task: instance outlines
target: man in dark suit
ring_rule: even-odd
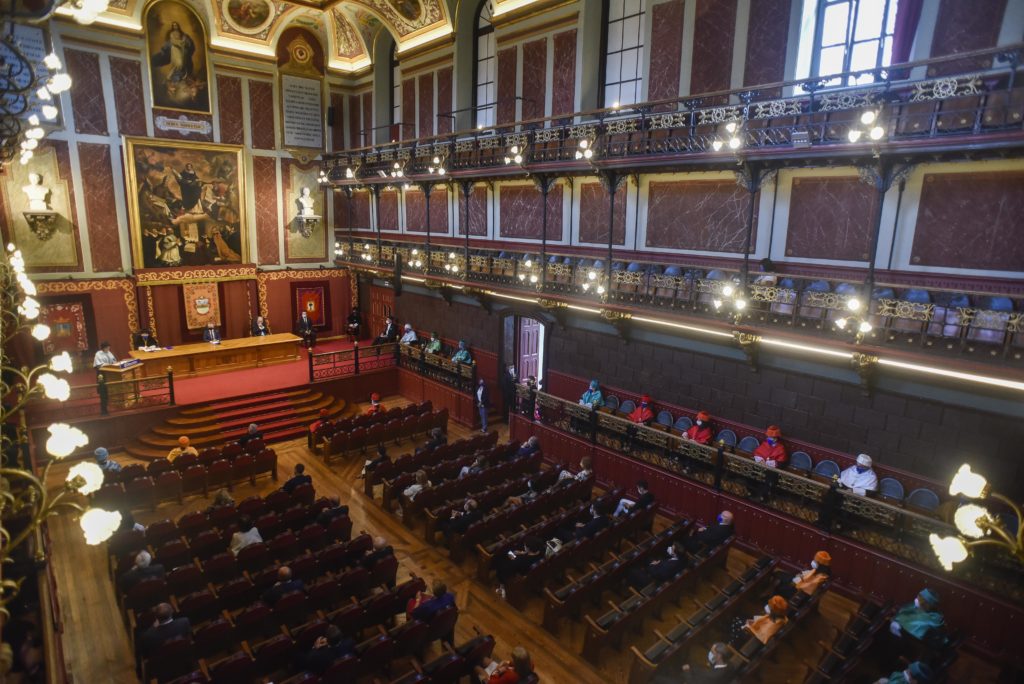
[[[495,567],[499,585],[497,592],[501,597],[505,599],[505,587],[515,577],[525,573],[544,558],[545,540],[535,536],[528,536],[524,538],[522,548],[514,549],[510,551],[504,556],[495,559]]]
[[[361,320],[358,308],[354,307],[351,311],[347,318],[347,331],[353,342],[360,339],[361,324]]]
[[[278,569],[278,581],[271,587],[265,591],[262,597],[263,602],[272,608],[285,594],[304,591],[304,583],[300,580],[292,578],[291,569],[287,566],[283,566]]]
[[[210,343],[217,344],[222,340],[220,332],[213,321],[209,321],[203,332],[203,340]]]
[[[339,497],[328,497],[329,507],[323,509],[317,516],[316,522],[326,529],[335,519],[348,514],[350,508],[346,505],[341,505]]]
[[[169,640],[180,637],[191,637],[191,627],[189,619],[184,617],[174,619],[173,614],[173,607],[167,603],[160,603],[156,608],[154,613],[156,618],[152,626],[142,633],[139,641],[141,657],[148,657]]]
[[[251,332],[252,336],[266,336],[271,334],[271,332],[268,321],[262,316],[257,316],[251,327]]]
[[[331,625],[326,632],[326,636],[320,637],[315,641],[312,650],[300,659],[302,669],[318,674],[323,674],[333,662],[341,658],[355,653],[355,644],[353,640],[344,637],[342,632],[336,625]]]
[[[385,322],[385,326],[381,334],[376,337],[373,342],[373,346],[377,346],[393,342],[397,339],[398,329],[392,316],[388,316]]]
[[[247,432],[238,439],[238,443],[243,446],[247,445],[251,441],[263,439],[263,435],[256,423],[252,423],[247,427]]]
[[[296,334],[302,338],[307,349],[311,349],[316,343],[316,334],[313,323],[304,309],[295,323],[295,328]]]
[[[608,526],[610,523],[609,517],[597,508],[596,504],[592,504],[590,508],[590,513],[591,517],[585,521],[576,522],[573,528],[560,528],[557,535],[559,539],[566,541],[574,539],[577,540],[589,539]]]
[[[412,612],[412,618],[428,624],[441,610],[455,605],[455,597],[453,593],[448,592],[446,584],[439,580],[434,580],[432,587],[432,597],[420,603]]]
[[[478,382],[478,386],[476,390],[476,405],[480,416],[481,424],[481,433],[487,433],[487,417],[490,406],[489,393],[484,379],[480,378]]]
[[[533,435],[517,450],[510,460],[514,461],[521,459],[528,458],[540,450],[539,438],[535,435]]]
[[[145,347],[160,346],[158,340],[152,334],[148,328],[143,328],[133,336],[133,347],[137,349]]]
[[[138,583],[144,579],[155,578],[163,578],[165,575],[165,569],[163,565],[159,564],[151,564],[152,558],[150,553],[143,550],[138,553],[135,558],[133,567],[124,573],[118,580],[118,584],[122,592],[126,592]]]
[[[483,517],[483,513],[479,510],[477,501],[473,498],[467,498],[462,509],[453,510],[449,519],[441,523],[439,526],[446,539],[448,539],[455,534],[464,534],[467,529]]]
[[[299,463],[294,467],[293,476],[282,485],[282,490],[286,492],[291,493],[298,487],[304,484],[311,483],[312,477],[304,473],[305,469],[304,464]]]
[[[384,537],[378,536],[373,539],[371,551],[364,555],[360,562],[363,567],[370,568],[378,561],[385,557],[393,555],[393,549],[386,541]]]
[[[714,548],[733,535],[734,530],[732,513],[726,510],[721,512],[717,517],[716,524],[702,529],[686,538],[682,543],[688,553],[693,554]]]
[[[711,647],[701,665],[692,666],[685,664],[681,667],[683,676],[682,683],[687,684],[725,684],[733,681],[736,673],[733,667],[728,663],[728,646],[723,642],[716,642]],[[667,673],[654,679],[654,684],[675,684],[681,680]]]
[[[673,578],[687,566],[685,550],[678,542],[669,546],[667,557],[654,560],[643,567],[637,567],[630,570],[627,576],[627,583],[638,590],[652,582],[661,583]]]

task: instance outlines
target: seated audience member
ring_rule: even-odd
[[[274,585],[265,591],[262,596],[263,602],[273,609],[278,600],[286,594],[294,592],[303,592],[305,588],[302,580],[292,578],[292,574],[289,566],[281,566],[277,572],[277,580]]]
[[[360,565],[367,568],[371,568],[378,561],[386,557],[394,555],[393,547],[389,545],[384,537],[380,536],[373,537],[371,550],[366,553],[360,560]]]
[[[371,416],[383,412],[384,408],[381,404],[381,399],[379,393],[372,393],[370,399],[370,407],[365,411],[365,415]]]
[[[496,591],[503,599],[506,595],[505,588],[512,579],[529,571],[533,566],[544,558],[546,545],[544,540],[535,536],[527,536],[522,541],[521,547],[509,551],[504,555],[495,559],[495,568],[499,585]]]
[[[198,451],[190,445],[190,439],[186,436],[180,436],[178,439],[178,446],[172,449],[168,454],[167,458],[173,463],[176,458],[184,454],[198,456]]]
[[[450,358],[453,363],[470,364],[472,363],[472,357],[467,347],[466,343],[461,339],[458,344],[458,348],[454,355]]]
[[[653,560],[642,567],[635,567],[629,570],[627,577],[628,584],[638,590],[653,582],[660,584],[676,577],[687,565],[685,549],[680,543],[676,542],[667,546],[666,557]]]
[[[788,602],[781,596],[776,595],[770,598],[764,608],[765,613],[744,621],[739,617],[734,624],[732,644],[737,645],[744,643],[751,634],[765,645],[788,621]]]
[[[168,603],[161,603],[156,606],[154,613],[155,619],[151,627],[142,632],[139,638],[140,653],[144,657],[148,657],[170,640],[181,637],[186,638],[191,636],[191,628],[190,621],[185,617],[175,618],[172,606]]]
[[[831,555],[826,551],[818,551],[810,563],[810,569],[799,572],[786,581],[787,577],[782,577],[772,593],[782,596],[788,600],[800,590],[808,595],[813,595],[821,585],[831,579],[832,572],[831,565]]]
[[[143,579],[156,578],[163,578],[165,575],[165,569],[163,565],[159,564],[152,564],[152,555],[147,551],[143,550],[136,554],[133,566],[118,578],[118,586],[122,592],[126,592]]]
[[[684,432],[682,436],[687,439],[703,445],[707,445],[711,443],[714,435],[714,428],[710,420],[710,414],[703,410],[698,412],[695,422]]]
[[[206,327],[203,331],[203,340],[209,343],[218,344],[223,340],[220,331],[212,320],[207,323]]]
[[[309,430],[307,436],[307,443],[310,449],[315,447],[316,434],[318,429],[325,425],[330,425],[331,421],[328,419],[329,413],[327,409],[320,409],[318,415],[318,419],[309,425]]]
[[[592,409],[597,409],[603,407],[605,403],[598,381],[595,379],[590,382],[587,390],[583,393],[579,401],[580,405],[588,406]]]
[[[397,339],[398,335],[397,327],[392,316],[386,316],[384,331],[373,340],[373,346],[378,346],[393,342]]]
[[[409,345],[418,343],[418,337],[411,324],[407,323],[404,326],[403,333],[399,341],[402,344]]]
[[[759,263],[759,270],[761,274],[755,278],[754,283],[757,285],[765,285],[763,286],[775,285],[777,281],[776,270],[776,266],[769,258],[765,257]]]
[[[628,416],[629,420],[638,424],[649,424],[654,418],[654,414],[650,406],[650,399],[649,395],[644,394],[641,398],[640,402],[633,411]]]
[[[505,506],[507,507],[520,505],[525,502],[533,501],[543,492],[544,488],[540,485],[536,479],[531,478],[527,484],[527,490],[522,494],[509,497],[506,501]]]
[[[683,684],[725,684],[732,681],[734,677],[734,672],[728,661],[728,646],[723,642],[715,642],[707,653],[706,661],[703,665],[691,666],[685,663],[682,667]],[[654,684],[667,684],[676,680],[654,678]]]
[[[515,684],[530,677],[534,671],[532,661],[526,649],[521,646],[516,646],[511,653],[511,660],[500,662],[486,656],[481,664],[474,668],[478,680],[483,684]]]
[[[570,471],[566,469],[562,469],[558,477],[558,483],[569,480],[583,481],[589,479],[593,472],[591,467],[592,459],[588,456],[583,456],[579,464],[580,470],[574,474]]]
[[[346,638],[340,628],[335,625],[331,625],[327,628],[325,636],[318,637],[315,641],[311,650],[300,658],[301,669],[321,675],[338,659],[355,653],[355,643],[351,638]]]
[[[440,580],[433,580],[431,594],[420,593],[416,600],[416,605],[411,612],[411,618],[428,624],[441,610],[455,605],[455,597],[453,593],[448,592],[446,584]]]
[[[148,328],[143,328],[133,336],[133,346],[137,349],[141,349],[160,346],[158,341]]]
[[[236,503],[230,492],[225,488],[220,488],[217,492],[211,506],[207,508],[207,513],[208,513],[217,508],[228,506],[235,506]]]
[[[103,447],[99,447],[94,451],[95,459],[98,465],[105,474],[116,473],[121,471],[122,467],[120,464],[109,457],[109,453],[107,449]]]
[[[329,526],[335,519],[348,514],[350,508],[346,505],[341,505],[339,497],[326,497],[329,505],[320,512],[317,517],[316,522],[325,528]]]
[[[757,462],[773,468],[784,464],[787,459],[787,452],[785,447],[781,442],[781,430],[777,426],[773,425],[766,430],[766,439],[761,442],[753,454],[753,458]]]
[[[361,324],[361,319],[359,311],[357,307],[354,307],[350,312],[346,320],[347,326],[347,331],[352,340],[352,341],[360,340]]]
[[[487,461],[486,457],[481,455],[474,460],[472,464],[463,467],[458,474],[458,479],[461,479],[465,477],[478,474],[484,471],[487,466]]]
[[[715,525],[703,528],[683,540],[683,545],[687,552],[691,554],[699,553],[716,547],[730,537],[734,532],[733,515],[729,510],[724,510],[717,517]]]
[[[387,462],[391,462],[391,458],[383,444],[378,444],[376,456],[368,458],[364,461],[364,466],[358,478],[361,479],[365,477],[368,473],[372,472],[381,465]]]
[[[442,350],[442,343],[438,336],[436,331],[432,331],[430,339],[426,344],[424,348],[425,351],[434,354],[440,354]]]
[[[944,639],[945,622],[943,614],[938,611],[939,601],[937,594],[930,589],[925,588],[917,595],[912,603],[903,606],[896,612],[890,625],[890,631],[895,637],[916,639],[927,644],[937,643]]]
[[[870,492],[876,491],[878,487],[878,478],[872,468],[872,460],[870,456],[863,453],[857,456],[856,464],[842,471],[839,478],[839,485],[850,490],[855,494],[863,496]]]
[[[438,427],[430,429],[429,438],[422,448],[424,450],[431,450],[447,444],[447,436],[442,428]]]
[[[312,479],[310,475],[305,474],[305,465],[300,463],[295,465],[292,477],[284,483],[281,489],[286,492],[291,493],[298,487],[304,484],[312,483]]]
[[[520,447],[515,453],[510,460],[516,460],[530,457],[531,456],[540,450],[539,438],[535,435],[533,435],[524,443]]]
[[[130,509],[125,507],[120,509],[121,517],[121,521],[117,531],[122,532],[129,530],[134,530],[140,532],[145,532],[146,527],[136,521]]]
[[[469,527],[482,519],[483,513],[479,510],[477,500],[473,498],[467,498],[464,503],[462,508],[453,510],[448,520],[443,521],[439,524],[439,528],[447,539],[456,534],[464,534]]]
[[[873,684],[927,684],[933,680],[933,670],[926,663],[919,661],[915,661],[910,663],[906,669],[892,672],[889,676],[880,678]]]
[[[646,480],[639,480],[637,483],[637,491],[638,495],[635,500],[627,498],[620,499],[613,515],[615,517],[619,517],[635,509],[641,510],[653,504],[655,500],[654,496],[649,490],[649,486]]]
[[[591,517],[587,521],[576,522],[573,528],[560,528],[557,534],[558,538],[564,541],[572,539],[578,540],[589,539],[593,537],[602,530],[608,527],[611,523],[608,515],[598,507],[597,503],[593,503],[590,508],[589,512]]]
[[[410,485],[403,490],[402,495],[407,501],[413,501],[417,495],[426,489],[432,486],[427,477],[426,471],[421,469],[415,473],[415,479],[414,483]]]
[[[252,336],[266,336],[272,334],[268,323],[263,316],[258,316],[253,323],[251,330]]]
[[[248,427],[247,432],[238,439],[238,443],[243,446],[247,444],[251,441],[263,439],[263,435],[256,423],[251,423]]]
[[[230,550],[236,557],[242,549],[253,544],[262,543],[263,540],[258,530],[254,525],[251,518],[247,516],[244,516],[239,519],[239,529],[233,535],[230,542]]]

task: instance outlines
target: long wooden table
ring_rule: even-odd
[[[169,366],[175,374],[195,376],[243,368],[254,367],[299,360],[298,346],[302,339],[292,333],[280,333],[265,336],[223,340],[220,344],[200,343],[183,345],[151,352],[132,350],[129,355],[143,361],[141,373],[145,377],[165,374]]]

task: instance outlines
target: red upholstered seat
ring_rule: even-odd
[[[201,590],[206,584],[202,571],[192,563],[175,568],[166,575],[166,579],[169,590],[176,596],[183,596],[193,592]]]
[[[200,533],[209,529],[210,525],[206,512],[201,511],[184,514],[178,521],[178,526],[179,532],[188,538],[193,539]]]
[[[203,572],[207,582],[215,584],[225,582],[238,576],[239,572],[236,559],[233,554],[228,551],[217,554],[202,564]]]
[[[230,488],[232,471],[231,462],[225,459],[219,459],[210,464],[207,468],[207,487],[210,489],[215,489],[219,487],[226,487]]]
[[[157,501],[176,500],[179,504],[182,502],[183,488],[183,480],[180,473],[174,470],[161,473],[157,476],[156,483],[155,497]]]
[[[263,498],[258,496],[249,496],[238,504],[237,509],[239,514],[248,516],[254,519],[256,519],[266,511],[266,504]]]
[[[216,588],[216,592],[220,606],[224,610],[232,611],[240,609],[256,600],[258,594],[257,589],[248,577],[242,576],[230,579]]]
[[[165,566],[165,568],[175,568],[179,566],[191,563],[192,555],[190,548],[182,539],[174,539],[158,547],[155,552],[155,561]]]
[[[287,667],[295,657],[296,652],[294,643],[291,638],[283,634],[279,634],[253,647],[256,667],[260,674],[267,676]]]
[[[234,626],[227,620],[223,618],[218,618],[194,629],[193,638],[197,656],[204,658],[209,658],[223,653],[229,649],[235,649],[238,645],[239,641],[235,635]]]
[[[219,616],[219,604],[216,595],[208,589],[204,589],[179,598],[178,603],[180,612],[190,619],[194,626]]]
[[[240,550],[236,557],[239,568],[245,571],[251,572],[259,570],[265,567],[271,563],[272,559],[266,544],[262,543],[258,543],[247,546]]]
[[[182,477],[182,488],[185,493],[203,492],[204,496],[207,492],[206,473],[206,468],[198,464],[191,466],[184,470]]]
[[[216,506],[210,509],[209,514],[209,526],[223,530],[233,523],[238,516],[237,508],[231,504],[224,506]]]
[[[254,662],[246,652],[240,651],[210,666],[211,684],[245,684],[257,679],[258,673]]]
[[[132,508],[147,507],[153,509],[156,507],[155,492],[155,483],[152,477],[144,476],[135,478],[126,482],[125,489],[125,498],[128,506]]]
[[[178,536],[178,532],[177,525],[172,521],[168,519],[164,519],[150,524],[145,533],[145,540],[148,545],[153,546],[158,546]]]

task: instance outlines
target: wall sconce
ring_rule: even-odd
[[[509,154],[504,157],[505,166],[514,163],[521,166],[525,159],[526,145],[515,144],[510,147]]]
[[[1007,505],[1016,516],[1016,526],[1008,528],[998,516],[994,516],[983,506],[973,503],[961,505],[954,514],[954,522],[961,535],[942,537],[933,533],[929,538],[932,548],[945,570],[951,571],[954,564],[965,560],[976,547],[986,545],[1002,547],[1019,561],[1024,563],[1024,532],[1021,508],[1007,497],[991,491],[990,485],[982,475],[972,472],[969,464],[964,464],[953,477],[949,491],[952,496],[962,496],[980,501],[990,498]]]
[[[868,315],[859,297],[854,296],[847,299],[845,306],[849,314],[836,319],[833,324],[838,332],[854,335],[854,341],[857,345],[862,341],[863,337],[872,331],[873,327],[868,319]]]
[[[743,146],[742,131],[742,121],[735,120],[726,123],[722,126],[721,135],[715,137],[712,143],[712,149],[716,152],[720,151],[725,147],[734,152],[738,150]]]
[[[594,156],[593,147],[593,140],[588,138],[582,138],[578,144],[578,148],[575,153],[575,160],[590,160]]]
[[[851,126],[847,134],[849,143],[858,143],[866,135],[867,139],[873,142],[880,141],[885,135],[885,129],[880,120],[881,114],[881,108],[864,110],[859,118],[859,125]]]
[[[448,172],[445,167],[445,163],[447,159],[447,154],[437,155],[435,154],[432,158],[430,167],[428,165],[428,173],[443,176]]]

